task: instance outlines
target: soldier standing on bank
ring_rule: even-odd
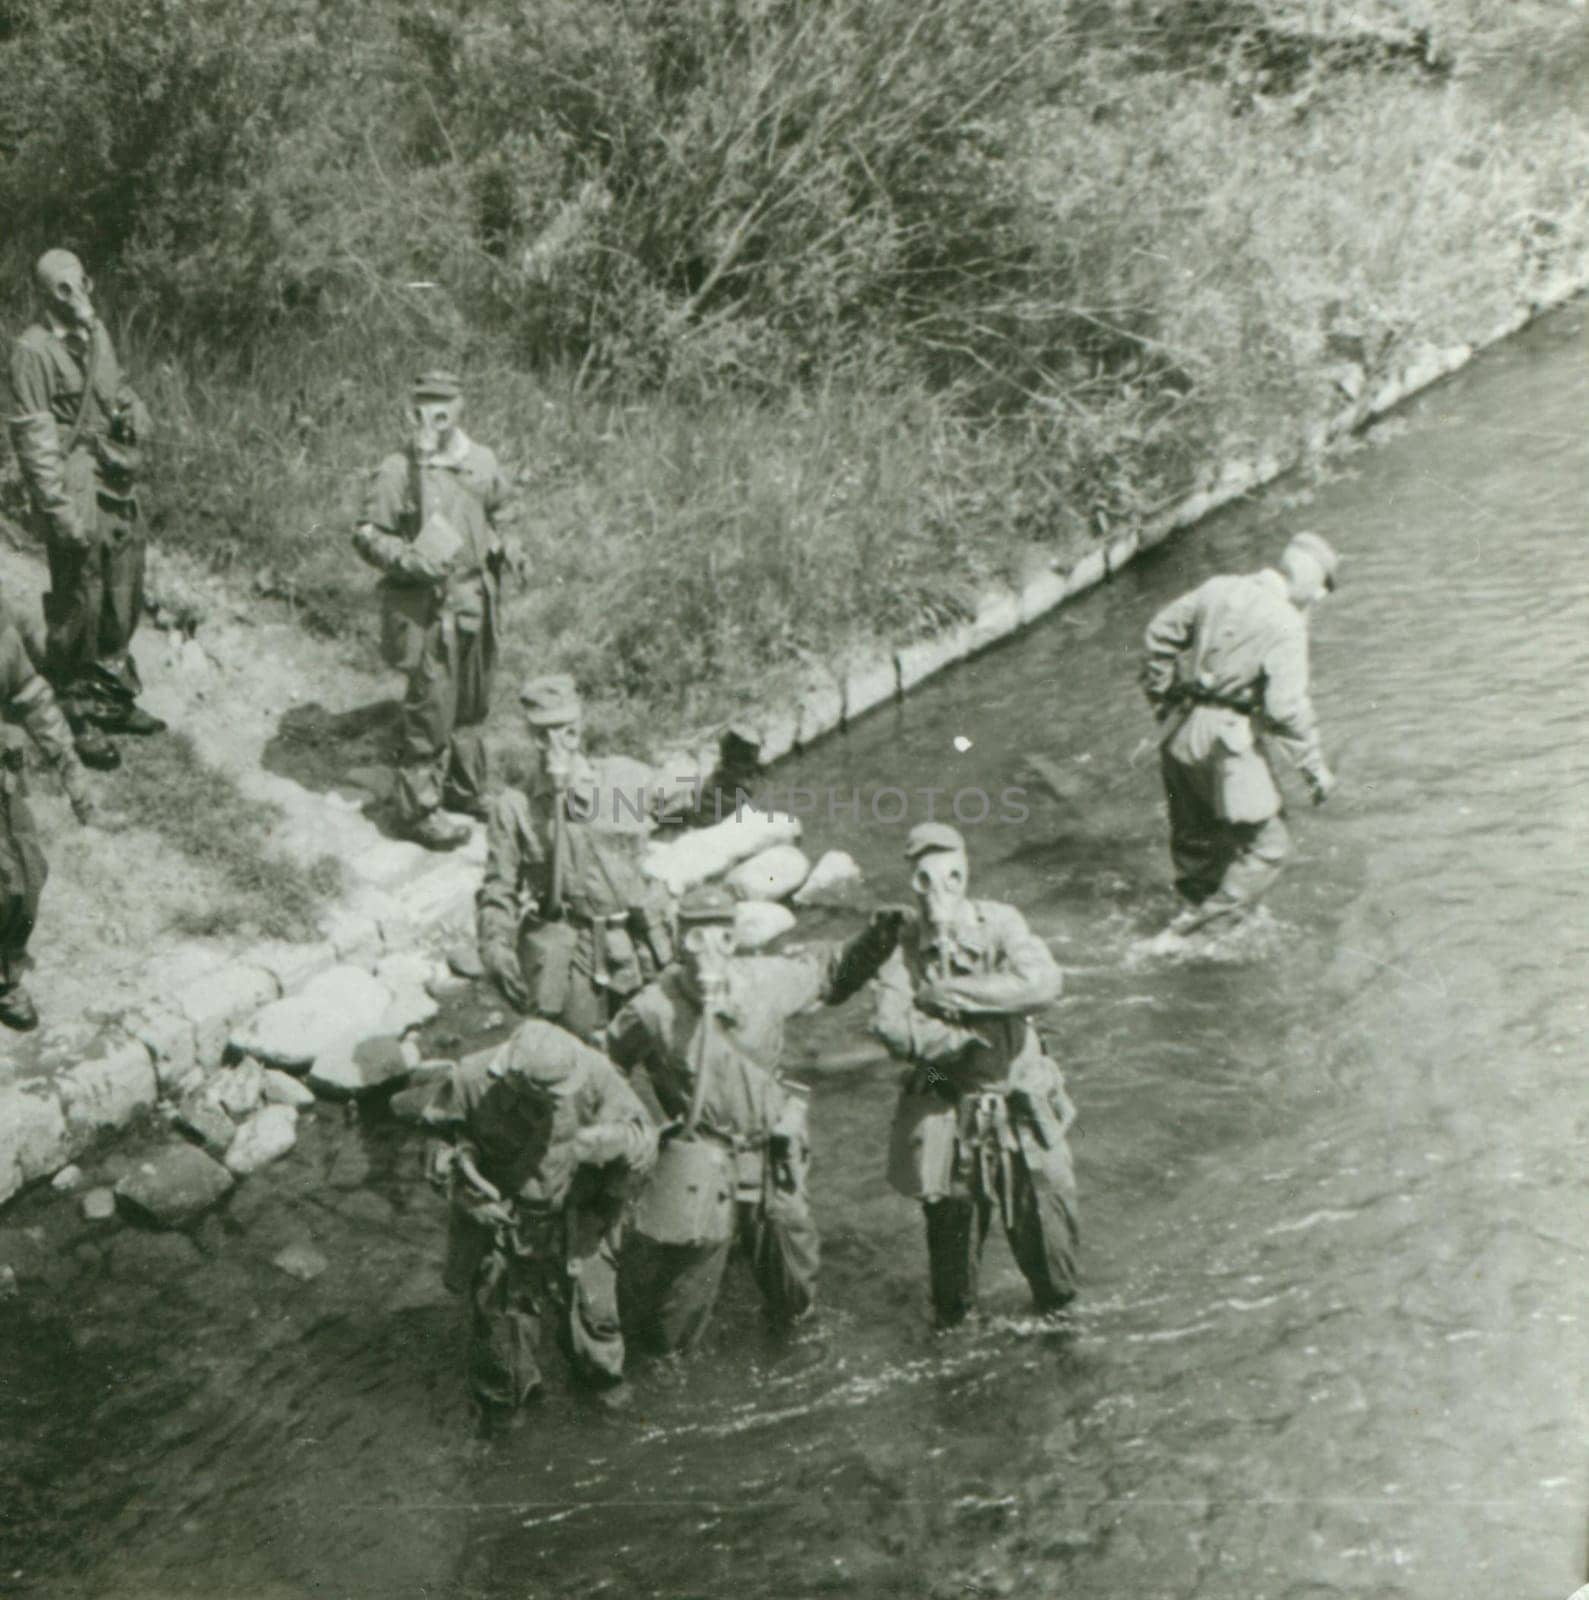
[[[846,944],[787,956],[736,955],[734,896],[718,885],[690,890],[678,909],[681,957],[618,1012],[607,1033],[609,1055],[626,1073],[642,1066],[669,1124],[663,1129],[660,1160],[637,1205],[626,1264],[625,1302],[633,1306],[634,1325],[658,1354],[693,1350],[705,1332],[734,1240],[741,1242],[774,1330],[785,1331],[813,1304],[820,1246],[806,1191],[809,1162],[805,1089],[779,1076],[786,1022],[819,1002],[840,1005],[870,979],[895,946],[898,914],[879,913],[873,924]]]
[[[644,873],[641,862],[656,819],[693,802],[693,788],[627,756],[589,758],[582,749],[582,706],[571,676],[549,675],[527,681],[520,696],[537,750],[538,770],[528,792],[509,788],[497,796],[490,809],[487,862],[477,900],[477,934],[481,964],[516,1010],[554,1020],[585,1041],[596,1040],[617,1010],[673,959],[670,898],[664,886]]]
[[[1075,1180],[1065,1133],[1076,1118],[1059,1068],[1046,1054],[1030,1017],[1058,997],[1063,977],[1048,948],[1012,905],[968,898],[968,862],[963,836],[947,823],[923,823],[911,829],[906,846],[916,907],[904,916],[897,949],[879,973],[874,1031],[895,1056],[909,1065],[891,1134],[889,1178],[898,1192],[921,1201],[925,1215],[932,1302],[937,1327],[959,1324],[976,1307],[979,1260],[995,1211],[1040,1313],[1060,1309],[1074,1297],[1078,1230]]]
[[[46,547],[51,587],[45,599],[46,668],[85,765],[113,769],[121,759],[105,733],[148,735],[166,726],[135,703],[143,685],[129,648],[143,611],[146,548],[137,488],[142,446],[151,427],[146,409],[124,378],[109,334],[95,313],[89,281],[76,255],[54,248],[40,257],[34,273],[44,315],[14,342],[10,372],[15,408],[10,420],[11,437],[31,503],[31,523]]]
[[[396,822],[403,835],[433,850],[455,849],[470,837],[469,825],[444,816],[443,808],[482,820],[486,816],[488,764],[482,730],[488,714],[496,657],[502,569],[511,559],[497,529],[508,491],[494,453],[471,440],[459,425],[464,403],[459,379],[447,372],[431,371],[416,381],[410,393],[410,444],[382,461],[370,481],[353,541],[360,556],[381,572],[383,659],[408,678],[401,716]]]
[[[79,823],[92,821],[93,809],[83,772],[74,754],[69,731],[46,682],[34,668],[18,626],[0,606],[0,769],[0,1025],[23,1032],[38,1026],[38,1011],[20,979],[48,870],[26,795],[23,746],[14,730],[20,723],[47,763],[56,769]]]
[[[1261,731],[1286,751],[1307,782],[1315,804],[1322,804],[1336,784],[1325,759],[1309,689],[1308,615],[1335,586],[1339,558],[1318,534],[1300,532],[1285,547],[1277,569],[1213,578],[1156,613],[1146,631],[1143,689],[1164,729],[1160,767],[1168,806],[1176,891],[1187,904],[1168,931],[1183,936],[1207,927],[1219,931],[1247,915],[1274,882],[1292,848],[1279,789],[1257,735]]]
[[[426,1116],[432,1124],[454,1123],[451,1157],[452,1193],[446,1283],[470,1299],[469,1387],[487,1433],[517,1422],[521,1408],[542,1386],[540,1351],[544,1323],[551,1318],[576,1376],[609,1409],[625,1405],[624,1344],[618,1316],[617,1255],[623,1209],[632,1184],[653,1160],[657,1141],[644,1107],[613,1064],[555,1025],[531,1019],[488,1059],[460,1063]]]

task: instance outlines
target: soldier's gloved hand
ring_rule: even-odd
[[[880,937],[897,940],[909,916],[909,910],[903,906],[889,905],[874,910],[869,920],[869,926],[878,933]]]
[[[628,1142],[623,1128],[608,1123],[599,1123],[580,1128],[571,1143],[576,1163],[599,1166],[607,1164],[625,1154]]]
[[[1337,779],[1327,766],[1322,765],[1305,775],[1315,807],[1321,805],[1326,801],[1337,786]]]
[[[790,1133],[774,1132],[768,1138],[767,1158],[770,1165],[775,1186],[786,1193],[794,1193],[799,1187],[803,1151],[800,1144]]]
[[[515,1010],[526,1014],[531,1010],[530,997],[517,954],[511,945],[499,942],[482,946],[480,954],[483,968],[506,1000]]]

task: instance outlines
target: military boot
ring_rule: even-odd
[[[121,755],[112,743],[98,730],[85,722],[74,730],[74,747],[78,758],[83,766],[100,771],[110,771],[119,768],[122,763]]]
[[[25,988],[20,983],[14,983],[0,989],[0,1024],[15,1031],[22,1032],[33,1031],[39,1024],[40,1018],[35,1005]]]
[[[440,811],[426,813],[406,829],[406,837],[428,849],[439,851],[453,850],[468,842],[474,831],[468,823],[451,821]]]

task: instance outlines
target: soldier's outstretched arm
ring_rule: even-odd
[[[1064,977],[1047,944],[1032,932],[1021,913],[1013,907],[1000,905],[983,908],[1003,958],[997,970],[986,974],[966,975],[952,974],[935,980],[934,989],[958,1011],[968,1014],[1022,1014],[1041,1010],[1060,996]]]
[[[897,948],[900,930],[908,913],[899,908],[884,908],[874,912],[866,928],[828,956],[821,997],[828,1006],[841,1004],[857,992],[874,977]]]
[[[1331,783],[1310,691],[1310,674],[1306,628],[1299,622],[1270,647],[1263,659],[1264,687],[1263,720],[1273,742],[1279,745],[1317,792]]]

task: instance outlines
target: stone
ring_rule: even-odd
[[[850,854],[841,850],[829,850],[820,857],[791,899],[796,906],[845,904],[864,883],[861,867]]]
[[[358,1097],[406,1080],[420,1060],[417,1049],[408,1046],[399,1038],[388,1036],[363,1039],[346,1051],[321,1057],[310,1071],[309,1082],[317,1093],[336,1099]]]
[[[88,1057],[56,1075],[55,1085],[60,1097],[69,1134],[79,1148],[85,1145],[102,1132],[122,1128],[138,1114],[155,1106],[159,1086],[150,1052],[141,1041],[110,1034],[97,1040]]]
[[[8,1264],[0,1265],[0,1301],[16,1298],[20,1293],[19,1281],[14,1268]]]
[[[242,953],[242,960],[273,974],[283,995],[294,994],[316,975],[336,965],[338,957],[335,946],[328,939],[304,945],[280,940],[270,940],[251,946]]]
[[[107,1187],[97,1187],[87,1191],[82,1197],[79,1204],[82,1217],[88,1222],[99,1223],[111,1220],[116,1215],[116,1199],[114,1190]]]
[[[1066,597],[1088,590],[1103,580],[1105,573],[1105,556],[1102,549],[1092,549],[1071,568],[1066,578]]]
[[[484,970],[475,941],[470,941],[450,947],[445,958],[451,972],[459,978],[472,981],[483,976]]]
[[[305,1282],[313,1281],[328,1269],[329,1261],[319,1249],[307,1241],[299,1241],[288,1245],[272,1257],[272,1265],[289,1276]]]
[[[1051,570],[1035,574],[1024,583],[1018,597],[1022,625],[1032,622],[1057,607],[1064,600],[1066,589],[1064,576]]]
[[[357,1039],[377,1031],[393,1001],[390,990],[370,973],[350,965],[340,965],[314,977],[300,994],[273,1002],[231,1031],[230,1048],[274,1067],[304,1073],[323,1053],[346,1052]]]
[[[824,677],[808,684],[798,697],[796,709],[798,718],[797,742],[803,747],[838,729],[844,721],[844,698],[842,686],[835,678]]]
[[[52,1189],[60,1193],[70,1193],[80,1187],[84,1178],[83,1170],[75,1165],[68,1165],[55,1174],[51,1182]]]
[[[953,663],[964,659],[970,648],[969,630],[956,627],[902,647],[895,652],[901,692],[907,692],[921,682]]]
[[[403,988],[424,988],[431,979],[437,975],[442,965],[435,958],[421,951],[408,951],[385,956],[377,962],[374,971],[375,977],[395,992]]]
[[[205,1088],[205,1096],[236,1120],[248,1117],[264,1101],[264,1069],[254,1057],[245,1057],[239,1064],[216,1072]]]
[[[374,916],[363,910],[339,909],[329,914],[322,927],[327,939],[333,946],[339,961],[352,962],[367,959],[373,961],[382,949],[382,938],[379,924]]]
[[[222,1159],[232,1143],[236,1133],[236,1127],[231,1118],[203,1088],[185,1094],[176,1109],[175,1120],[181,1129],[192,1136],[207,1153],[217,1159]]]
[[[137,1218],[166,1227],[174,1227],[209,1208],[229,1191],[234,1181],[227,1169],[190,1143],[173,1144],[144,1161],[116,1184],[115,1193],[121,1208]]]
[[[346,864],[353,875],[363,883],[384,886],[412,877],[421,871],[432,858],[420,844],[392,839],[380,839],[349,858]]]
[[[26,1184],[51,1174],[66,1164],[72,1153],[68,1129],[60,1100],[52,1090],[37,1083],[0,1086],[0,1204],[12,1196]]]
[[[159,1087],[167,1091],[193,1068],[197,1061],[197,1035],[193,1022],[186,1016],[175,1009],[152,1006],[125,1015],[122,1019],[123,1028],[152,1051]]]
[[[802,826],[799,818],[783,813],[766,813],[747,803],[712,826],[690,830],[669,839],[651,841],[642,863],[645,872],[665,885],[677,896],[689,888],[730,870],[733,866],[773,846],[793,842],[801,836]]]
[[[239,1128],[225,1158],[227,1167],[235,1174],[245,1176],[287,1154],[296,1143],[297,1112],[292,1107],[281,1105],[266,1105],[253,1113]]]
[[[769,901],[744,901],[735,907],[735,932],[738,948],[742,951],[754,951],[762,948],[794,927],[796,923],[795,915],[787,906]]]
[[[264,969],[238,963],[207,973],[176,993],[175,1002],[194,1024],[199,1058],[206,1061],[218,1056],[234,1024],[279,994],[276,979]]]
[[[785,843],[761,852],[731,869],[724,877],[724,884],[741,900],[779,901],[790,895],[805,882],[811,867],[810,859],[795,845]]]
[[[1021,621],[1019,599],[1012,593],[999,591],[984,595],[979,602],[974,618],[970,625],[970,652],[975,653],[1011,635],[1018,630]]]
[[[266,1103],[290,1106],[299,1110],[315,1105],[316,1100],[313,1091],[297,1078],[274,1068],[264,1068],[263,1073],[263,1092]]]
[[[891,703],[898,695],[898,665],[892,653],[852,662],[845,670],[842,681],[845,724],[849,724],[880,705]]]
[[[424,1025],[440,1012],[439,1002],[421,986],[406,985],[394,990],[392,1002],[377,1028],[380,1033],[399,1035]]]

